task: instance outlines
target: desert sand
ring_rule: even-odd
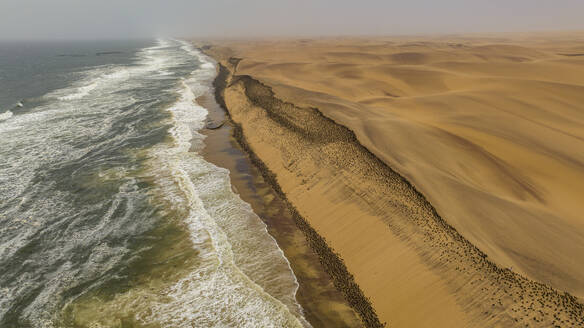
[[[290,203],[341,258],[381,321],[393,327],[510,326],[576,326],[584,324],[582,301],[584,294],[584,97],[584,33],[545,33],[520,35],[313,39],[222,41],[208,42],[204,49],[224,67],[227,87],[219,92],[232,119],[241,130],[243,142],[260,159]]]
[[[336,289],[329,276],[320,263],[318,255],[313,252],[303,233],[296,225],[292,214],[276,193],[264,179],[259,171],[252,163],[244,150],[240,147],[233,135],[233,127],[226,118],[225,112],[214,100],[214,96],[205,94],[197,99],[197,102],[208,110],[207,127],[203,132],[206,136],[203,154],[206,160],[229,170],[232,186],[244,201],[250,204],[257,215],[266,223],[268,231],[277,241],[289,261],[300,287],[296,294],[296,298],[303,309],[304,316],[314,328],[321,328],[332,327],[341,328],[358,327],[360,323],[359,317],[347,303],[342,294]]]

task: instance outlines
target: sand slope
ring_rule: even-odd
[[[236,73],[250,75],[272,87],[278,97],[300,106],[315,107],[337,122],[351,129],[363,145],[414,184],[428,199],[446,221],[499,265],[578,296],[584,297],[584,99],[584,38],[582,34],[503,36],[433,38],[343,39],[225,42],[216,51],[226,57],[241,57]]]

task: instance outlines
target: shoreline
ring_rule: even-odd
[[[201,131],[206,136],[205,147],[201,154],[208,161],[229,170],[232,185],[243,200],[251,205],[254,211],[267,226],[268,231],[278,243],[289,262],[298,282],[297,300],[302,307],[306,318],[314,328],[327,327],[332,324],[336,327],[359,327],[361,322],[358,316],[346,302],[343,296],[339,293],[322,267],[319,258],[313,251],[305,238],[304,232],[297,227],[295,215],[290,209],[288,205],[266,180],[264,176],[245,150],[237,137],[237,127],[233,125],[224,109],[212,99],[205,95],[198,98],[197,102],[209,111],[207,128]]]
[[[459,234],[441,218],[425,197],[414,188],[405,178],[398,174],[359,143],[353,133],[353,138],[347,141],[356,143],[377,168],[399,180],[405,192],[417,200],[428,217],[436,223],[426,232],[432,240],[436,236],[445,239],[438,245],[442,252],[436,257],[436,251],[426,249],[432,241],[413,241],[405,234],[399,233],[399,229],[411,229],[412,225],[396,228],[393,232],[401,241],[396,244],[406,244],[406,248],[416,253],[426,271],[435,273],[438,277],[431,281],[444,283],[446,292],[459,307],[459,319],[470,322],[497,323],[518,324],[522,322],[530,322],[528,316],[531,309],[524,307],[526,300],[538,301],[543,305],[560,303],[562,307],[555,307],[554,317],[559,316],[570,322],[582,322],[582,306],[576,298],[566,293],[562,294],[549,286],[534,282],[507,269],[502,269],[486,258],[486,255]],[[293,104],[283,102],[276,97],[270,87],[248,76],[235,76],[228,86],[227,82],[237,67],[238,59],[214,57],[221,65],[216,81],[216,90],[217,102],[223,105],[228,112],[239,111],[243,108],[261,108],[267,112],[267,116],[281,126],[297,132],[303,130],[295,125],[289,111],[279,116],[275,112],[282,109],[265,108],[274,105],[283,107],[288,106],[300,110]],[[237,84],[239,89],[232,91],[233,97],[242,96],[236,101],[232,101],[237,108],[230,108],[226,102],[223,88],[235,89]],[[266,174],[276,189],[286,196],[279,183],[279,177],[266,167]],[[334,126],[350,130],[334,122],[315,108],[299,108],[304,111],[313,111],[317,115],[329,121]],[[549,313],[543,313],[540,318],[533,318],[542,324],[556,322]],[[250,85],[259,90],[255,99],[250,100],[249,93]],[[247,150],[252,152],[262,166],[267,167],[248,144]],[[240,139],[244,140],[251,134],[240,127],[241,133]],[[448,276],[454,273],[459,279],[462,275],[464,283],[454,281]],[[486,297],[488,289],[497,297]],[[460,262],[455,257],[460,255],[464,256]],[[451,262],[459,262],[460,266],[450,265]],[[431,312],[439,313],[439,306]],[[426,222],[417,222],[419,228]],[[476,283],[480,286],[468,288]],[[392,324],[391,316],[386,316]],[[450,248],[449,243],[457,244]],[[380,207],[377,214],[384,209]],[[395,222],[384,222],[390,225]],[[418,282],[423,286],[426,282]],[[527,297],[531,293],[536,296]],[[470,294],[464,295],[465,290]]]

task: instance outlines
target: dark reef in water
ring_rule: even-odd
[[[119,54],[123,54],[125,52],[117,51],[107,51],[105,52],[98,52],[94,55],[98,56],[107,55]]]
[[[95,56],[116,55],[119,54],[123,54],[126,52],[120,51],[105,51],[103,52],[97,52],[96,51]],[[86,57],[89,55],[85,54],[60,54],[56,56],[59,57]]]

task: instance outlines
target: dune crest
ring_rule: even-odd
[[[529,289],[532,299],[555,304],[556,295],[546,285],[584,297],[584,261],[577,260],[584,252],[584,223],[580,214],[584,208],[584,147],[584,57],[563,55],[580,53],[582,34],[558,37],[403,39],[340,39],[233,42],[216,43],[207,51],[232,70],[235,78],[224,94],[229,111],[256,113],[248,108],[263,108],[273,121],[272,104],[253,97],[249,83],[236,77],[249,77],[270,89],[274,97],[297,109],[287,108],[268,132],[262,131],[266,124],[247,123],[246,117],[234,115],[258,156],[273,170],[289,200],[342,257],[382,319],[410,325],[414,319],[401,317],[399,312],[412,314],[398,300],[414,304],[411,293],[431,293],[418,299],[425,312],[439,318],[448,307],[448,317],[475,323],[477,316],[494,317],[490,324],[506,324],[526,319],[516,314],[536,311],[522,305]],[[311,125],[304,112],[311,108],[354,133],[355,141],[375,158],[369,162],[356,153],[336,147],[347,141],[333,139],[317,147],[330,134],[307,136],[313,143],[304,146],[329,156],[298,154],[268,135],[278,131],[278,124],[297,133]],[[413,184],[415,189],[386,181],[383,188],[373,182],[385,164]],[[392,258],[398,266],[406,265],[411,271],[378,265],[383,258]],[[581,301],[570,298],[577,310],[563,309],[581,320]],[[541,325],[552,324],[542,304],[542,317],[532,319]],[[395,285],[370,272],[374,262],[377,272],[389,275]],[[452,302],[450,306],[430,305],[433,297]],[[366,242],[360,245],[350,237],[358,229]],[[381,221],[396,240],[381,229],[369,230]],[[411,201],[418,189],[424,200]],[[286,131],[278,133],[278,138],[291,139]],[[496,309],[483,312],[490,301]],[[453,254],[462,250],[460,263]],[[339,152],[348,154],[346,158],[335,158]],[[520,275],[536,281],[524,283]],[[494,298],[483,297],[490,290]],[[469,305],[471,295],[477,304]],[[260,111],[255,118],[262,123]],[[457,230],[451,236],[450,226]]]

